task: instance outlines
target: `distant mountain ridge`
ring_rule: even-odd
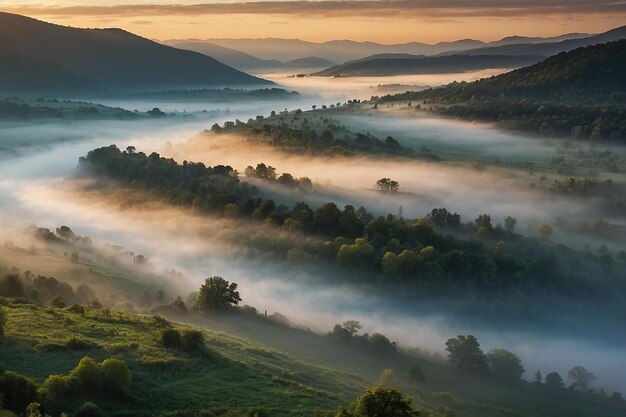
[[[546,57],[569,51],[580,47],[584,47],[597,44],[615,41],[626,38],[626,26],[622,26],[600,34],[587,37],[561,40],[556,42],[524,43],[516,43],[504,45],[484,47],[461,51],[466,55],[483,55],[487,54],[502,55],[540,55]],[[444,53],[444,55],[457,54],[453,51]]]
[[[270,82],[244,73],[199,53],[168,47],[120,29],[80,29],[56,25],[19,15],[0,12],[0,47],[10,49],[38,60],[53,61],[75,74],[96,80],[104,86],[114,88],[186,87],[199,86],[229,86],[259,84],[269,84]]]
[[[262,59],[277,59],[283,61],[296,59],[306,55],[324,58],[334,62],[341,63],[377,54],[388,53],[405,53],[415,55],[435,55],[452,52],[476,49],[484,47],[523,43],[529,44],[561,41],[567,39],[576,39],[590,37],[595,35],[582,33],[572,33],[549,37],[538,37],[510,36],[490,43],[472,39],[465,39],[429,44],[417,42],[410,42],[399,44],[384,44],[368,41],[363,42],[347,40],[335,40],[317,43],[295,39],[267,38],[261,39],[243,38],[239,39],[217,38],[199,41],[225,47],[250,54]],[[165,43],[181,42],[173,40]]]
[[[407,54],[381,54],[335,66],[311,75],[316,76],[386,76],[416,74],[430,74],[464,72],[486,69],[501,68],[516,68],[532,64],[541,61],[541,56],[524,56],[479,55],[469,56],[461,55],[439,56],[418,56]]]
[[[305,69],[312,70],[316,70],[326,68],[336,64],[331,61],[323,58],[312,56],[303,56],[286,62],[276,59],[262,59],[248,53],[243,52],[230,48],[198,40],[173,41],[163,41],[164,44],[178,48],[198,52],[213,58],[228,65],[243,71],[275,71],[284,70],[284,71]]]

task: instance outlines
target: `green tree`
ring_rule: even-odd
[[[416,382],[425,381],[426,379],[425,375],[421,368],[418,364],[417,362],[412,362],[408,367],[406,371],[406,375],[413,381]]]
[[[420,413],[412,407],[412,400],[403,396],[398,390],[381,386],[377,386],[367,390],[352,403],[348,412],[340,409],[336,417],[348,416],[357,417],[417,417]]]
[[[224,310],[232,307],[240,302],[241,298],[237,290],[238,286],[236,283],[230,283],[222,277],[214,276],[206,279],[204,284],[200,288],[197,299],[196,304],[197,307],[204,310]]]
[[[545,382],[546,386],[547,386],[554,389],[563,389],[564,387],[564,383],[562,378],[558,372],[551,372],[546,375]]]
[[[449,339],[446,343],[446,349],[449,353],[448,358],[451,364],[458,370],[462,372],[477,373],[488,373],[488,367],[486,358],[475,336],[471,335],[459,335],[458,337]]]
[[[533,383],[537,385],[541,385],[543,383],[543,379],[542,374],[540,370],[537,370],[535,374],[534,373],[534,378]]]
[[[516,355],[504,349],[493,349],[486,355],[490,371],[492,375],[500,379],[519,380],[522,376],[524,372],[524,367],[522,366],[520,358]]]

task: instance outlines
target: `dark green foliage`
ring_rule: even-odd
[[[489,370],[486,358],[475,336],[471,335],[460,335],[455,338],[449,339],[446,343],[446,350],[449,352],[448,355],[449,362],[459,371],[463,372],[481,374],[486,374]]]
[[[233,168],[225,166],[209,167],[184,161],[182,165],[153,153],[149,156],[134,150],[123,152],[114,146],[92,150],[80,163],[91,174],[116,179],[120,184],[146,190],[170,203],[232,218],[246,219],[271,225],[278,233],[271,234],[262,229],[237,241],[254,251],[270,253],[294,266],[307,265],[314,261],[322,265],[339,267],[344,274],[362,282],[380,283],[383,275],[385,286],[400,285],[422,291],[473,289],[495,291],[511,288],[526,293],[538,286],[563,294],[582,291],[583,287],[599,291],[600,287],[579,276],[581,269],[566,271],[558,268],[556,256],[547,246],[516,239],[519,247],[514,256],[512,250],[503,251],[485,250],[484,243],[493,238],[500,240],[515,238],[511,233],[496,225],[488,214],[479,215],[474,224],[462,224],[460,216],[443,208],[434,209],[425,219],[407,219],[391,215],[375,218],[364,208],[357,209],[348,205],[342,209],[330,201],[314,209],[302,201],[290,208],[253,196],[257,191],[246,183],[240,182]],[[273,178],[276,171],[265,165],[260,167],[264,177]],[[446,235],[446,229],[454,229],[461,238]],[[209,297],[205,308],[217,308]]]
[[[91,402],[87,402],[80,407],[73,415],[75,417],[103,417],[104,415],[97,405]]]
[[[5,328],[7,324],[8,318],[7,320],[7,316],[4,310],[0,306],[0,336],[4,336]],[[1,371],[0,373],[1,375]]]
[[[174,329],[165,329],[167,330],[162,330],[160,334],[161,340],[162,345],[166,348],[171,349],[176,349],[180,348],[181,344],[181,335],[179,331]]]
[[[337,412],[336,417],[414,417],[421,414],[413,408],[411,399],[406,398],[398,391],[394,389],[381,386],[368,389],[351,404],[348,411],[342,408]]]
[[[109,400],[122,401],[129,397],[132,386],[132,374],[125,362],[113,358],[107,359],[98,364],[89,357],[85,356],[80,361],[76,367],[70,371],[67,376],[57,375],[51,375],[41,384],[40,393],[46,404],[55,409],[61,407],[69,401],[79,398],[87,399],[104,398]]]
[[[188,353],[201,352],[205,346],[205,342],[203,332],[196,330],[186,330],[180,331],[172,329],[161,330],[161,342],[163,346],[169,349],[178,349]]]
[[[417,362],[412,362],[408,367],[406,371],[406,374],[412,381],[417,382],[421,382],[426,381],[426,377],[424,373]]]
[[[431,111],[450,116],[495,122],[508,129],[528,131],[538,134],[596,141],[605,139],[621,141],[626,140],[626,39],[614,42],[590,46],[559,54],[537,64],[494,77],[470,83],[454,83],[444,87],[417,93],[409,93],[383,97],[379,103],[411,100],[427,102]]]
[[[522,366],[520,358],[516,355],[504,349],[493,349],[486,356],[490,372],[494,377],[505,380],[519,380],[522,376],[524,372],[524,367]]]
[[[3,399],[4,407],[5,408],[14,412],[20,414],[25,410],[27,405],[35,401],[37,392],[36,384],[32,380],[12,371],[5,371],[0,378],[0,393]]]
[[[216,311],[228,309],[238,304],[241,300],[236,283],[230,283],[221,277],[215,276],[206,279],[204,284],[200,288],[195,306],[203,310]]]
[[[562,378],[558,372],[551,372],[546,375],[545,382],[546,386],[550,388],[557,389],[563,389],[564,387],[564,383]]]
[[[374,333],[370,336],[368,333],[362,334],[358,334],[361,327],[358,321],[350,320],[342,324],[344,325],[337,324],[329,334],[329,337],[341,343],[350,345],[367,350],[379,355],[391,352],[395,352],[397,349],[396,343],[391,341],[385,336],[379,333]]]

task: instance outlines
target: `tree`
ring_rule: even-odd
[[[538,229],[540,235],[542,239],[548,239],[553,232],[554,231],[554,227],[552,224],[548,223],[543,223],[539,224]]]
[[[0,336],[4,336],[4,330],[6,326],[7,322],[7,316],[4,310],[0,306]]]
[[[537,385],[541,385],[543,382],[543,378],[540,370],[537,370],[535,374],[534,373],[534,378],[533,383]]]
[[[496,377],[502,379],[519,380],[524,373],[524,369],[518,356],[504,349],[493,349],[486,356],[491,374]]]
[[[376,186],[377,187],[379,191],[388,192],[394,192],[398,191],[399,187],[399,183],[396,181],[392,180],[389,178],[382,178],[377,181]]]
[[[362,417],[414,417],[419,415],[419,412],[412,407],[412,400],[409,398],[404,398],[402,394],[397,390],[381,386],[368,389],[351,404],[348,412],[342,409],[337,413],[337,417],[345,416]]]
[[[237,289],[238,285],[235,283],[231,283],[219,276],[214,276],[206,279],[204,284],[200,288],[197,299],[196,304],[197,307],[204,310],[224,310],[232,307],[240,302],[241,298]]]
[[[504,220],[505,224],[505,228],[509,233],[513,233],[515,228],[517,224],[517,220],[514,218],[510,216],[507,216]]]
[[[564,383],[562,378],[558,372],[551,372],[546,375],[545,382],[546,386],[547,386],[554,389],[563,389],[564,387]]]
[[[446,343],[446,350],[449,352],[448,357],[450,363],[454,365],[456,369],[462,372],[477,373],[488,373],[488,365],[484,354],[475,336],[471,335],[460,335],[456,338],[449,339]]]
[[[360,330],[362,326],[361,325],[359,321],[355,320],[348,320],[342,324],[342,327],[346,330],[353,336],[357,334]]]
[[[621,402],[625,400],[624,399],[622,393],[618,392],[613,392],[611,396],[611,399],[615,401]]]
[[[406,375],[412,380],[416,382],[419,381],[425,381],[426,379],[425,375],[421,368],[417,363],[418,362],[412,362],[408,367],[406,371]]]
[[[583,392],[587,392],[592,381],[596,380],[596,376],[591,372],[587,371],[584,367],[579,365],[574,367],[568,372],[568,376],[573,382],[573,388]]]
[[[488,231],[492,231],[493,227],[492,226],[491,219],[490,215],[486,214],[480,214],[477,219],[476,217],[475,223],[478,229],[484,228]]]

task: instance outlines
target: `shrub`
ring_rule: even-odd
[[[74,417],[103,417],[104,415],[97,405],[91,402],[86,402],[74,413]]]
[[[187,352],[199,352],[204,348],[205,344],[204,335],[201,331],[195,330],[184,330],[181,334],[181,349]]]
[[[181,335],[179,331],[174,329],[166,329],[161,331],[160,335],[162,344],[165,348],[172,349],[179,349],[181,346]]]
[[[28,378],[15,372],[7,371],[2,376],[0,379],[0,391],[3,395],[4,404],[4,408],[17,413],[22,413],[29,404],[35,401],[36,397],[36,386],[34,382]]]
[[[126,398],[130,393],[132,386],[132,374],[126,363],[118,359],[110,358],[105,360],[100,364],[100,368],[102,377],[103,390],[113,398]]]

